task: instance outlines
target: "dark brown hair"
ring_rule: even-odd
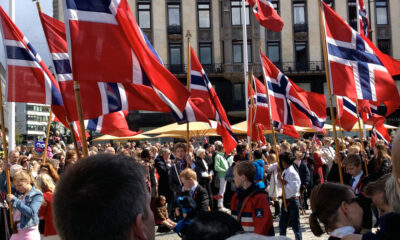
[[[254,165],[251,161],[242,161],[235,163],[234,169],[239,176],[245,175],[248,181],[253,182],[256,174],[256,169]]]
[[[360,166],[362,163],[360,156],[357,154],[349,154],[344,160],[343,162],[345,165]]]
[[[315,187],[311,193],[310,202],[312,213],[309,218],[309,222],[311,230],[315,236],[321,236],[324,232],[328,233],[335,229],[335,224],[337,220],[337,207],[344,201],[350,200],[353,196],[352,191],[350,187],[345,185],[334,183],[324,183]],[[325,231],[321,228],[320,222],[324,224]]]

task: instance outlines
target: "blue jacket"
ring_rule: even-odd
[[[11,200],[13,207],[14,208],[18,209],[21,213],[20,228],[27,228],[38,225],[39,223],[39,218],[38,213],[43,201],[43,196],[42,192],[34,187],[32,187],[32,188],[28,193],[25,198],[25,203],[16,197],[15,197]]]
[[[253,162],[253,163],[256,168],[256,174],[254,179],[256,183],[256,186],[260,189],[265,189],[264,176],[264,165],[265,165],[263,160],[261,159],[259,159]]]

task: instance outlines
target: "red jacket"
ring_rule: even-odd
[[[238,193],[235,193],[231,200],[231,208],[232,216],[240,222],[244,230],[244,231],[264,235],[273,235],[273,220],[271,212],[269,206],[268,198],[266,193],[261,191],[257,191],[256,193],[249,197],[251,191],[247,191],[243,199],[243,194],[241,204],[239,202]],[[238,204],[244,205],[243,204],[248,196],[249,198],[243,209],[243,211],[240,219],[237,219],[240,210]]]
[[[39,211],[39,216],[44,218],[45,223],[44,230],[44,236],[58,235],[57,234],[56,229],[55,229],[53,217],[52,213],[53,193],[49,192],[44,192],[43,195],[45,203],[44,205],[43,203]]]

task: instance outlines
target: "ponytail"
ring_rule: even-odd
[[[309,217],[309,222],[311,230],[315,236],[320,236],[325,232],[322,228],[317,218],[315,213],[312,213]]]

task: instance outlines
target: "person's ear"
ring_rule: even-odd
[[[342,202],[340,208],[346,217],[350,214],[350,209],[349,211],[348,204],[346,202]]]
[[[132,224],[131,229],[130,239],[132,239],[147,240],[147,237],[144,224],[143,221],[143,216],[140,212],[136,217],[136,219],[134,223]]]

